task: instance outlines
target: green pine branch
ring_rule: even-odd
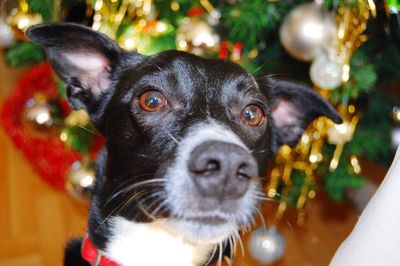
[[[39,46],[30,42],[18,42],[7,50],[5,54],[7,61],[12,67],[29,66],[43,61],[46,59],[46,55],[42,47]]]

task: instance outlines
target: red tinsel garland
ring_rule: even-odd
[[[6,132],[10,137],[17,148],[21,150],[27,159],[40,176],[49,184],[53,187],[59,190],[64,190],[65,179],[72,163],[82,159],[82,155],[68,148],[62,141],[57,138],[36,138],[31,135],[28,130],[23,124],[23,113],[25,109],[27,101],[33,97],[35,93],[39,92],[45,95],[50,99],[57,96],[57,88],[54,79],[52,69],[48,63],[44,63],[34,67],[25,74],[19,81],[6,100],[3,107],[0,118]],[[70,111],[65,101],[62,101],[62,105],[68,112]]]

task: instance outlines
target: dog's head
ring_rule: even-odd
[[[106,138],[107,157],[104,178],[100,177],[95,191],[102,217],[119,216],[140,223],[161,219],[166,226],[191,241],[217,243],[251,221],[261,192],[259,177],[264,175],[268,164],[279,147],[284,144],[295,145],[309,123],[318,116],[326,116],[337,122],[341,121],[336,111],[324,100],[310,89],[289,82],[263,78],[257,80],[235,63],[214,59],[205,59],[184,52],[170,51],[151,56],[144,56],[137,53],[124,51],[112,40],[85,27],[67,24],[37,26],[28,30],[28,38],[46,47],[49,59],[57,73],[66,82],[68,99],[73,108],[87,110],[98,129]]]

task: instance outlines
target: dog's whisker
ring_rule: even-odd
[[[155,209],[152,211],[151,215],[155,217],[158,217],[156,216],[160,214],[158,213],[161,213],[162,208],[165,206],[167,206],[168,202],[167,198],[164,198],[162,203]]]
[[[130,171],[121,175],[114,179],[119,179],[127,175],[133,175],[123,182],[119,184],[118,185],[117,189],[121,188],[126,188],[130,186],[133,181],[133,184],[137,182],[136,180],[139,178],[143,178],[155,176],[153,172],[142,173],[140,174],[135,174],[135,171]],[[153,180],[155,178],[153,178],[149,180]]]
[[[146,158],[150,158],[152,157],[147,155],[136,153],[133,154],[133,155]]]
[[[159,206],[157,210],[158,211],[153,213],[155,213],[155,216],[162,216],[163,214],[164,213],[168,211],[169,209],[169,203],[166,199],[166,201],[162,202]]]
[[[266,195],[263,191],[255,191],[256,194],[262,197],[267,197],[267,198],[272,199],[274,198],[268,196],[268,197]],[[282,197],[281,193],[280,193],[276,191],[273,193],[275,194],[274,197],[276,197],[276,196],[280,198],[282,198]]]
[[[153,221],[157,220],[157,216],[160,215],[162,206],[163,207],[166,206],[167,200],[166,198],[160,198],[157,203],[161,201],[163,202],[156,208],[161,207],[156,211],[158,212],[152,211],[150,214],[149,212],[143,205],[139,204],[139,207],[146,216],[152,219],[152,221]],[[142,213],[139,213],[135,215],[134,220],[138,217],[137,216],[141,214]],[[168,209],[167,207],[166,210]],[[168,208],[168,205],[167,206]]]
[[[259,196],[255,195],[253,196],[259,199],[257,200],[260,200],[264,202],[279,202],[281,200],[287,200],[287,197],[286,196],[282,196],[278,193],[276,193],[278,194],[273,197],[265,196]]]
[[[251,197],[259,199],[266,199],[268,198],[264,195],[258,194],[255,194],[255,193],[251,195]]]
[[[271,201],[275,202],[279,200],[277,199],[276,198],[277,196],[279,199],[283,199],[282,195],[278,192],[275,191],[275,196],[273,197],[267,196],[264,192],[260,191],[255,191],[253,195],[251,196],[254,196],[261,200],[266,201]]]
[[[255,149],[256,150],[253,150],[249,151],[253,154],[258,154],[267,152],[271,151],[267,149],[261,150],[259,151]]]
[[[203,265],[208,265],[212,262],[211,261],[213,258],[218,248],[217,244],[216,246],[215,244],[213,250],[212,255],[211,253],[209,260]]]
[[[282,73],[269,73],[271,74],[267,74],[259,77],[256,79],[261,79],[265,78],[263,79],[267,78],[274,77],[282,75],[285,75]]]
[[[121,212],[133,199],[141,197],[142,195],[146,193],[146,191],[145,190],[141,190],[143,191],[136,192],[130,197],[127,200],[123,201],[114,208],[107,217],[106,219],[107,219],[111,216],[113,216],[113,215]]]
[[[250,230],[251,228],[255,228],[257,224],[256,223],[256,219],[253,217],[252,216],[250,226],[246,229]]]
[[[272,78],[278,76],[284,76],[288,74],[282,73],[270,73],[272,74],[268,74],[257,77],[256,80],[259,85],[271,86],[271,84],[268,80],[268,78]]]
[[[168,135],[175,143],[180,144],[180,141],[175,138],[168,130],[167,133]]]
[[[97,227],[95,230],[95,232],[99,232],[97,231],[104,225],[106,221],[118,211],[121,207],[122,206],[125,204],[125,201],[123,201],[115,207],[101,222]]]
[[[228,238],[230,250],[230,257],[231,259],[235,257],[236,253],[236,244],[233,236],[231,234]],[[229,262],[229,265],[231,266],[231,262]]]
[[[153,62],[150,63],[161,71],[164,72],[162,68],[155,63]]]
[[[232,241],[231,236],[228,236],[227,241],[229,246],[230,252],[230,257],[232,257],[232,247],[233,249],[232,245]]]
[[[257,206],[256,210],[260,218],[261,222],[264,227],[267,227],[267,225],[263,215],[259,208]]]
[[[284,217],[284,220],[285,222],[291,230],[293,230],[293,226],[292,225],[288,219]]]
[[[152,201],[151,203],[147,204],[146,203],[146,208],[150,210],[153,206],[157,204],[161,201],[164,201],[166,198],[164,193],[160,191],[161,192],[154,193],[148,197],[147,197],[140,202],[145,202],[152,198],[157,197],[158,197],[157,199]]]
[[[241,227],[241,231],[245,233],[247,233],[249,229],[250,230],[256,226],[256,223],[254,215],[246,215],[245,217],[246,223],[244,223]]]
[[[265,66],[265,63],[266,65],[269,61],[270,60],[266,60],[264,63],[259,66],[256,70],[251,73],[253,75],[254,75]]]
[[[253,195],[252,198],[253,198],[260,201],[265,202],[276,202],[279,200],[271,198],[267,197],[257,196],[258,195]]]
[[[263,176],[265,177],[259,177],[257,178],[261,181],[268,182],[272,179],[269,177]]]
[[[126,187],[113,194],[112,195],[111,197],[106,200],[105,205],[106,205],[114,199],[123,193],[125,193],[141,186],[158,185],[164,185],[166,181],[165,179],[161,178],[153,178],[155,179],[146,180],[133,183],[133,184]]]
[[[222,266],[222,258],[223,252],[222,241],[218,244],[219,246],[219,251],[218,262],[218,266]]]
[[[255,189],[254,194],[261,196],[265,196],[265,193],[262,191],[256,190]]]
[[[117,213],[119,213],[126,208],[129,204],[131,202],[136,199],[140,197],[147,192],[146,190],[142,190],[138,192],[136,192],[130,197],[125,201],[123,201],[114,208],[112,212],[108,215],[106,219],[111,216]]]
[[[141,198],[140,199],[141,202],[145,202],[152,198],[157,197],[163,198],[165,194],[165,192],[163,191],[155,191],[157,192],[150,193],[148,196]],[[148,193],[152,191],[154,189],[149,189],[145,190],[141,190],[145,193]]]
[[[152,173],[141,173],[143,174],[135,175],[133,177],[126,180],[118,184],[117,190],[122,187],[125,188],[126,188],[126,185],[130,183],[136,179],[140,177],[152,176],[154,174]],[[125,173],[118,176],[114,179],[119,179],[127,175],[133,174],[137,171],[134,170],[130,170],[132,171],[125,172]]]
[[[233,241],[234,247],[234,251],[233,256],[236,257],[237,251],[237,242],[234,236],[232,235],[231,237]]]
[[[243,257],[245,256],[245,251],[243,243],[241,239],[241,237],[238,231],[234,230],[234,235],[237,241],[237,243],[238,241],[241,249],[242,258]]]
[[[143,194],[148,193],[149,193],[150,190],[143,190],[138,193],[136,193],[125,202],[124,206],[121,207],[120,211],[124,210],[125,208],[129,206],[131,202],[137,199],[141,199],[140,200],[138,203],[138,205],[142,210],[145,209],[143,205],[143,202],[147,201],[152,198],[156,197],[160,197],[162,199],[164,198],[160,196],[163,196],[164,192],[160,191],[153,193],[152,193],[145,197],[142,197]],[[147,214],[147,211],[144,213]],[[147,207],[150,208],[150,206]]]
[[[149,211],[151,208],[153,206],[164,200],[163,198],[158,198],[160,199],[155,200],[150,204],[148,206],[144,206],[141,204],[139,204],[140,209],[144,212],[145,216],[146,215],[154,221],[157,219],[155,215],[152,215],[154,214],[149,212]]]
[[[95,135],[99,135],[100,134],[87,128],[83,126],[78,124],[77,126],[82,129],[86,131]]]
[[[137,198],[138,198],[143,195],[147,191],[139,191],[141,192],[137,192],[133,195],[126,201],[123,201],[119,204],[108,214],[106,218],[103,219],[103,220],[98,226],[95,231],[97,232],[100,227],[112,216],[118,212],[118,213],[129,205],[130,202]],[[157,194],[159,193],[155,193],[153,194]]]

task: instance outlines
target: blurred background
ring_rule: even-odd
[[[306,131],[297,147],[284,146],[276,156],[274,165],[266,175],[265,191],[267,200],[262,205],[256,224],[242,235],[243,247],[237,246],[237,258],[234,265],[297,265],[312,266],[327,265],[340,244],[351,231],[361,211],[383,178],[400,142],[400,21],[400,0],[319,0],[315,1],[259,0],[250,1],[230,0],[45,0],[1,0],[0,6],[0,265],[62,265],[63,246],[69,238],[83,235],[85,231],[88,201],[95,178],[93,164],[104,141],[90,122],[85,112],[71,110],[66,102],[64,86],[46,61],[46,56],[42,48],[26,40],[24,33],[29,26],[47,22],[69,21],[86,25],[109,36],[125,49],[149,55],[174,48],[203,56],[231,60],[241,65],[254,75],[296,80],[311,86],[335,106],[344,119],[343,124],[337,125],[324,118],[316,120]]]

